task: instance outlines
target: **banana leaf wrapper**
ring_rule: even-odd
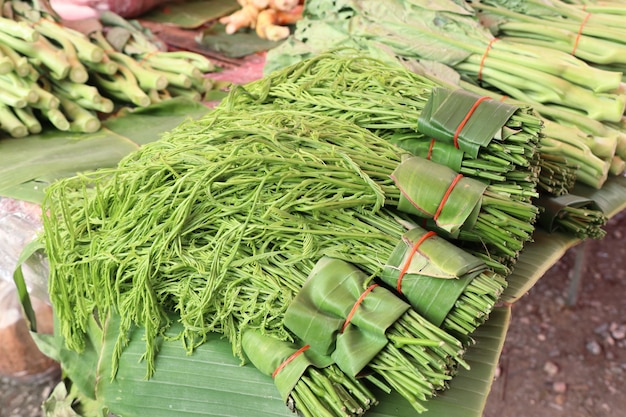
[[[516,132],[504,125],[519,108],[515,106],[490,99],[461,89],[451,90],[439,87],[434,87],[430,98],[423,110],[418,121],[418,130],[426,136],[451,143],[473,158],[477,157],[481,148],[486,146],[495,138],[500,139]]]
[[[393,172],[391,177],[402,193],[397,206],[398,210],[425,218],[435,220],[437,226],[454,236],[462,227],[467,230],[472,230],[480,211],[482,196],[488,185],[482,182],[466,177],[457,178],[459,174],[447,167],[420,157],[410,157],[401,162]]]
[[[252,364],[261,372],[269,376],[273,376],[274,382],[282,398],[286,402],[295,386],[309,367],[323,368],[333,364],[332,358],[318,354],[310,349],[304,350],[302,345],[282,341],[276,338],[264,335],[254,330],[248,330],[243,335],[242,341],[244,352]],[[275,372],[280,368],[280,372]]]
[[[310,415],[315,412],[321,415],[360,416],[378,402],[368,388],[355,378],[348,377],[335,365],[331,357],[319,355],[310,349],[310,345],[292,343],[274,338],[255,330],[247,330],[243,336],[243,347],[246,355],[257,369],[267,375],[272,377],[281,397],[289,409],[301,415]]]
[[[573,234],[577,237],[583,239],[590,237],[593,238],[600,238],[604,236],[605,232],[602,228],[608,222],[608,217],[604,215],[599,204],[591,198],[570,193],[559,196],[542,196],[538,199],[536,204],[543,209],[538,219],[538,225],[544,229],[551,233],[558,231]]]
[[[471,281],[477,276],[488,269],[484,262],[447,241],[437,236],[428,236],[426,230],[416,226],[405,234],[392,253],[380,275],[381,281],[394,288],[408,300],[413,309],[437,326],[441,325]],[[418,245],[417,251],[412,250]]]
[[[352,376],[357,375],[385,346],[388,342],[386,330],[408,310],[410,306],[388,290],[379,286],[374,288],[362,299],[369,278],[365,273],[350,263],[333,258],[323,257],[315,266],[301,290],[290,305],[285,314],[285,325],[300,339],[310,344],[312,349],[323,355],[330,355],[341,370]],[[349,323],[345,325],[350,315]]]
[[[457,172],[461,171],[463,162],[464,154],[462,150],[455,148],[453,144],[446,141],[436,140],[434,137],[429,140],[421,135],[419,132],[404,132],[396,133],[386,136],[380,135],[389,140],[389,142],[414,155],[422,157],[446,166]]]

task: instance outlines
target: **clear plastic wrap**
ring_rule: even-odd
[[[37,205],[0,197],[0,375],[18,378],[34,378],[54,372],[58,369],[58,364],[41,353],[30,335],[28,323],[24,317],[13,278],[14,272],[21,252],[26,245],[35,238],[41,227],[40,210]],[[35,257],[23,265],[23,272],[37,320],[37,331],[44,333],[52,333],[53,329],[52,309],[48,301],[47,286],[47,266],[44,259]]]

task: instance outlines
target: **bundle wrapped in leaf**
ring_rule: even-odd
[[[293,411],[303,416],[344,417],[361,416],[378,402],[367,386],[360,380],[346,374],[335,365],[330,357],[316,354],[310,349],[310,345],[294,344],[263,335],[259,331],[249,330],[243,334],[243,349],[252,364],[263,373],[273,378],[274,382],[287,406]]]
[[[309,112],[316,112],[350,121],[369,130],[416,155],[424,157],[449,167],[465,176],[501,185],[500,192],[526,201],[537,196],[536,184],[539,171],[537,152],[541,122],[527,106],[512,106],[458,89],[452,90],[442,87],[441,83],[355,50],[349,49],[323,53],[270,74],[259,80],[235,89],[219,107],[231,110],[270,103],[278,108],[290,107]]]
[[[459,342],[411,310],[410,306],[388,290],[376,283],[372,284],[366,274],[348,262],[324,257],[318,262],[285,314],[285,325],[320,355],[330,355],[339,368],[349,375],[355,376],[363,372],[373,372],[381,377],[394,389],[410,402],[417,411],[425,411],[424,402],[434,395],[436,390],[445,388],[448,380],[458,364],[468,367],[461,357]]]
[[[570,54],[598,67],[623,74],[626,69],[626,46],[623,41],[626,35],[623,24],[623,16],[626,12],[626,6],[622,4],[613,5],[595,4],[575,5],[568,1],[553,0],[531,1],[523,3],[515,3],[504,0],[482,0],[470,2],[483,22],[495,36],[517,43],[535,46]]]
[[[544,209],[538,219],[538,223],[546,230],[550,232],[559,231],[568,233],[581,239],[589,238],[599,239],[603,238],[606,234],[605,230],[601,228],[606,225],[608,218],[593,200],[588,198],[570,193],[562,196],[543,196],[539,203]]]
[[[50,213],[44,220],[46,246],[50,262],[50,292],[62,332],[71,348],[81,349],[87,318],[96,311],[103,317],[114,309],[122,318],[116,355],[122,351],[128,330],[135,324],[146,329],[148,371],[154,372],[155,338],[168,327],[171,311],[176,313],[184,327],[180,337],[190,351],[211,331],[223,333],[232,343],[235,353],[241,354],[241,333],[247,328],[257,328],[283,341],[293,337],[283,326],[283,313],[318,260],[325,255],[348,261],[374,276],[387,264],[397,269],[397,262],[388,262],[407,229],[417,227],[409,220],[382,207],[397,205],[401,195],[390,175],[402,160],[394,145],[351,123],[319,115],[286,111],[259,113],[239,113],[185,123],[159,141],[147,145],[123,160],[117,168],[63,180],[50,187],[44,209]],[[470,266],[440,280],[442,286],[471,275],[458,298],[453,301],[441,326],[460,335],[468,335],[487,317],[505,284],[502,276],[494,273],[487,262],[472,262]],[[439,251],[453,253],[451,243],[434,236],[429,244],[439,240]],[[498,206],[487,198],[479,210],[479,217]],[[443,265],[423,271],[436,277]],[[519,202],[513,202],[513,207],[527,207]]]
[[[440,0],[434,8],[430,2],[407,0],[374,1],[338,0],[331,3],[319,0],[311,0],[306,3],[302,19],[298,23],[292,38],[268,53],[267,73],[302,59],[339,46],[353,46],[367,51],[376,49],[383,45],[403,59],[435,62],[457,72],[464,78],[476,84],[488,86],[509,96],[530,104],[539,103],[560,108],[567,108],[596,120],[617,121],[621,119],[626,103],[626,96],[620,89],[621,73],[592,67],[569,53],[526,45],[496,38],[481,24],[472,8],[464,2]]]

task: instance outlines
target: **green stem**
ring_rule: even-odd
[[[13,110],[16,115],[20,120],[27,128],[30,134],[36,134],[41,132],[42,128],[41,124],[32,111],[31,108],[27,107],[25,108],[13,108]]]
[[[48,42],[41,38],[33,42],[27,42],[13,37],[0,31],[0,42],[13,49],[25,55],[40,61],[51,70],[51,75],[58,79],[64,79],[69,73],[71,66],[67,59],[61,50],[55,48]]]
[[[27,136],[29,132],[27,128],[15,115],[10,108],[0,103],[0,128],[8,133],[13,137],[17,138]]]

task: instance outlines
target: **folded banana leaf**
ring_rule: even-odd
[[[163,133],[172,129],[186,119],[200,117],[210,109],[200,103],[182,98],[176,98],[147,107],[121,113],[104,121],[100,131],[89,134],[52,131],[17,139],[0,138],[0,195],[34,202],[41,203],[47,186],[57,179],[100,168],[114,166],[125,156],[145,144],[159,139]]]
[[[333,362],[332,358],[316,354],[308,345],[299,345],[279,340],[250,329],[243,334],[243,349],[252,364],[264,374],[272,377],[287,407],[293,411],[305,415],[325,414],[331,416],[361,416],[378,402],[369,389],[357,379],[344,374]]]
[[[448,315],[471,281],[477,276],[487,270],[487,266],[482,261],[443,239],[428,234],[425,230],[419,227],[415,227],[406,233],[396,247],[380,275],[381,280],[406,298],[414,309],[428,319],[431,323],[440,326]]]

